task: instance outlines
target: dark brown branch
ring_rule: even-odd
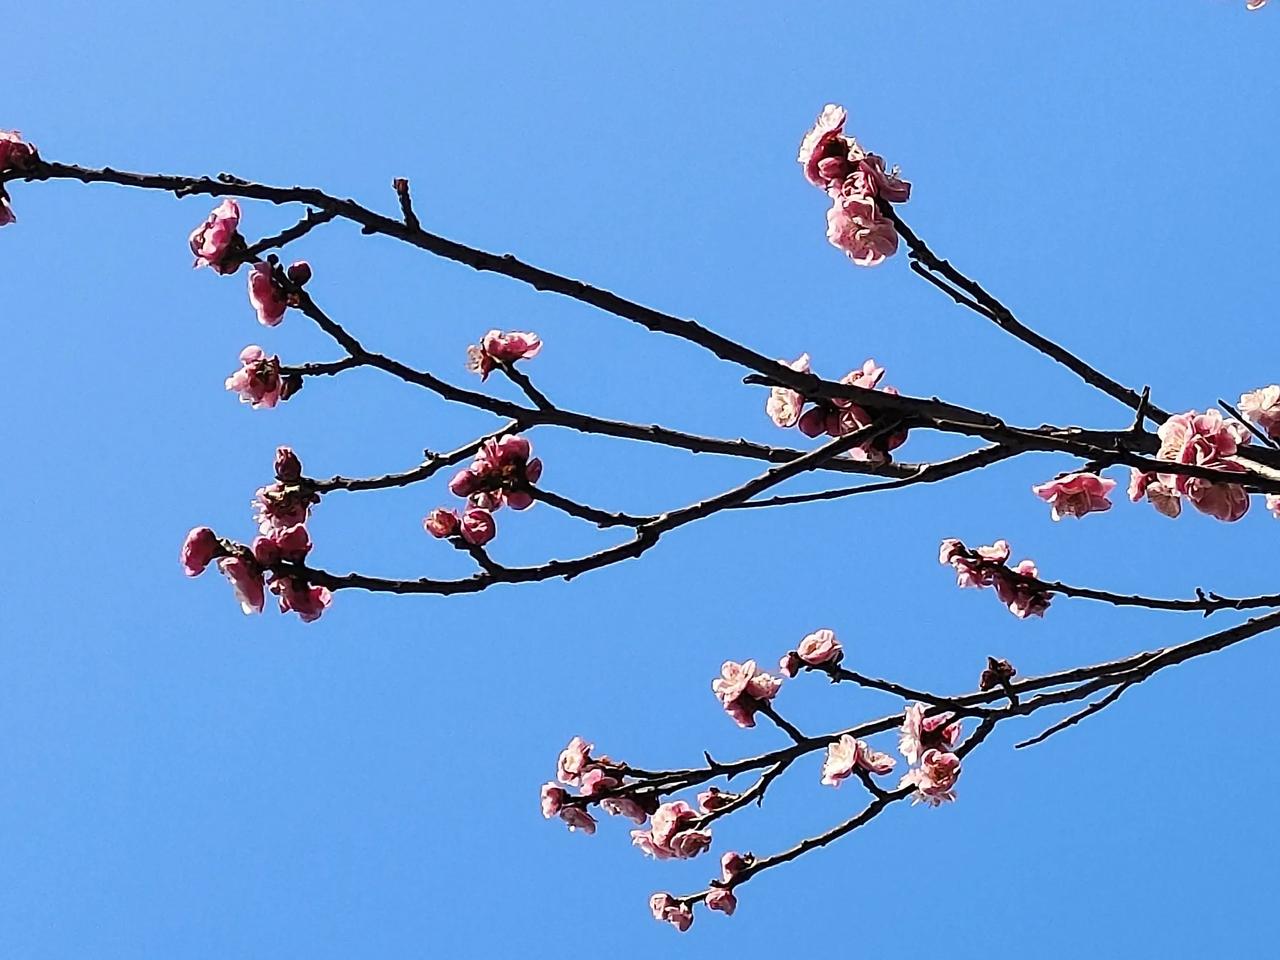
[[[618,526],[640,527],[653,521],[655,517],[637,517],[618,512],[612,513],[581,504],[542,488],[531,487],[529,492],[538,500],[571,516],[594,523],[603,528]]]
[[[296,224],[273,236],[264,238],[249,246],[241,255],[247,261],[253,261],[269,250],[280,248],[304,236],[316,227],[333,220],[338,215],[333,212],[308,209],[301,220]]]
[[[1115,701],[1131,686],[1133,682],[1126,682],[1115,687],[1104,697],[1048,728],[1038,735],[1015,744],[1015,749],[1025,748],[1042,742],[1051,736],[1076,724],[1105,708]]]

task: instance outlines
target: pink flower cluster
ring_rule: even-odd
[[[253,264],[249,273],[248,284],[249,299],[260,323],[273,328],[281,322],[288,307],[297,305],[298,299],[296,292],[291,292],[284,280],[289,284],[300,288],[310,280],[312,273],[310,265],[305,261],[297,261],[289,266],[287,271],[281,273],[278,264],[272,258],[267,261]]]
[[[1243,416],[1255,424],[1271,439],[1280,439],[1280,385],[1273,384],[1244,394],[1239,399],[1238,407]]]
[[[783,428],[798,427],[806,436],[816,437],[824,434],[831,437],[845,436],[872,424],[874,419],[866,409],[850,400],[840,398],[816,400],[806,411],[807,399],[798,391],[785,387],[773,387],[766,402],[766,412],[776,425]],[[851,371],[840,379],[840,383],[871,390],[878,389],[895,396],[898,392],[893,386],[878,386],[886,371],[869,358],[859,370]],[[851,454],[856,459],[872,462],[881,462],[889,459],[888,453],[906,441],[908,431],[902,430],[856,448]],[[811,373],[810,355],[803,354],[793,362],[780,361],[796,372]]]
[[[798,158],[810,183],[826,192],[833,204],[827,215],[827,235],[830,243],[843,251],[858,266],[875,266],[897,251],[898,236],[892,221],[883,214],[877,202],[898,203],[909,200],[911,186],[899,177],[896,170],[886,171],[882,158],[863,150],[853,138],[843,134],[847,115],[843,107],[828,103],[802,141]]]
[[[220,275],[233,274],[240,266],[239,252],[245,244],[237,231],[241,215],[239,204],[233,199],[227,198],[210,213],[206,220],[191,233],[189,240],[190,247],[195,259],[193,266],[197,268],[207,266]]]
[[[732,889],[742,875],[754,862],[754,856],[730,851],[723,855],[721,863],[721,879],[712,883],[712,888],[706,896],[704,901],[709,909],[731,915],[736,911],[737,901]],[[655,920],[669,923],[681,932],[688,931],[694,918],[691,902],[680,900],[665,892],[657,892],[650,899],[650,909]]]
[[[871,747],[867,743],[846,733],[827,747],[827,755],[822,765],[821,782],[825,785],[837,787],[858,769],[877,774],[886,774],[892,771],[896,762],[894,758]]]
[[[625,785],[624,767],[606,756],[594,757],[590,753],[594,746],[575,736],[557,759],[557,777],[560,784],[580,788],[576,797],[554,781],[546,782],[541,789],[541,807],[544,818],[559,817],[572,831],[581,830],[588,835],[595,834],[597,823],[586,809],[586,803],[602,794]],[[651,813],[656,817],[661,809],[652,795],[641,794],[637,796],[611,796],[600,799],[601,806],[611,815],[626,817],[639,825],[645,823]]]
[[[489,330],[477,345],[471,345],[468,349],[467,370],[481,376],[483,382],[496,367],[512,364],[519,360],[533,358],[541,351],[542,343],[537,333],[528,332]]]
[[[998,597],[1019,620],[1032,616],[1043,616],[1051,601],[1051,593],[1033,581],[1038,577],[1038,571],[1032,560],[1023,560],[1011,569],[1006,565],[1010,555],[1010,545],[1003,538],[991,545],[970,550],[959,539],[949,538],[942,541],[939,554],[939,563],[953,567],[957,575],[957,585],[963,588],[977,588],[994,587]]]
[[[794,678],[803,668],[827,666],[832,667],[838,666],[843,657],[844,651],[834,632],[829,629],[821,629],[806,636],[795,650],[790,651],[781,658],[779,667],[782,674],[789,678]]]
[[[953,788],[960,771],[960,760],[952,751],[959,742],[962,734],[962,725],[949,714],[926,716],[925,705],[917,703],[907,708],[899,738],[899,749],[910,765],[920,763],[904,775],[898,786],[912,785],[917,789],[912,798],[913,805],[922,801],[934,807],[955,799]]]
[[[280,447],[275,457],[276,483],[258,491],[255,503],[260,532],[249,547],[221,540],[208,527],[198,527],[189,532],[181,550],[180,561],[187,576],[198,576],[213,560],[231,584],[244,613],[262,613],[267,588],[278,597],[281,612],[295,611],[306,623],[318,619],[331,602],[332,594],[327,588],[312,585],[298,577],[274,570],[278,565],[303,563],[312,546],[305,524],[311,503],[319,498],[303,486],[300,460],[290,448]],[[268,582],[264,577],[271,570],[273,578]]]
[[[740,727],[749,728],[755,725],[754,714],[768,701],[772,700],[778,692],[783,681],[759,670],[753,659],[742,663],[727,661],[723,664],[721,677],[714,680],[712,684],[713,691],[729,715]]]
[[[1249,443],[1251,436],[1242,424],[1224,419],[1218,410],[1211,409],[1202,414],[1191,411],[1171,417],[1157,430],[1161,443],[1156,459],[1174,463],[1189,464],[1230,473],[1243,473],[1246,469],[1233,458],[1240,446]],[[1249,496],[1243,485],[1163,472],[1147,473],[1132,469],[1128,497],[1135,502],[1145,498],[1162,514],[1171,517],[1179,516],[1183,497],[1202,512],[1226,522],[1238,521],[1249,509]],[[1258,405],[1249,404],[1254,419],[1268,416],[1265,391],[1259,391]]]
[[[434,508],[423,521],[424,529],[431,535],[439,539],[448,539],[459,538],[465,543],[477,546],[485,546],[496,534],[496,524],[492,513],[488,510],[468,506],[460,515],[457,510],[440,507]]]
[[[36,148],[22,139],[18,131],[0,130],[0,174],[26,171],[39,159]],[[9,199],[4,187],[0,184],[0,228],[17,221],[9,204]]]
[[[1107,496],[1117,483],[1090,472],[1074,472],[1033,487],[1033,492],[1051,505],[1051,515],[1054,522],[1066,517],[1082,517],[1092,512],[1108,511],[1112,505]]]
[[[527,439],[514,435],[505,435],[498,439],[485,440],[471,464],[456,473],[448,485],[452,493],[468,499],[468,505],[462,512],[442,507],[434,508],[423,521],[424,529],[435,538],[452,540],[456,545],[484,546],[497,534],[493,512],[506,505],[515,510],[523,510],[532,505],[535,499],[530,488],[542,475],[542,460],[531,457],[531,445]]]
[[[638,846],[646,854],[656,859],[691,859],[703,853],[711,847],[712,839],[710,830],[698,829],[702,815],[683,800],[661,804],[653,814],[650,829],[631,831],[633,845]]]
[[[225,380],[225,389],[238,393],[242,403],[249,403],[252,409],[272,408],[289,395],[278,356],[268,356],[259,345],[249,345],[239,355],[241,367]]]

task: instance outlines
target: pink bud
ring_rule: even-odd
[[[437,507],[431,511],[423,521],[425,531],[436,538],[442,539],[458,534],[460,519],[456,511],[447,509],[443,507]]]
[[[288,267],[287,276],[290,281],[300,287],[305,285],[312,278],[312,270],[308,262],[304,261],[297,261]]]
[[[277,479],[282,483],[290,484],[296,483],[301,479],[302,467],[299,459],[293,450],[285,445],[277,448],[274,461],[274,472]]]
[[[223,549],[214,531],[207,527],[196,527],[189,532],[182,546],[180,558],[186,576],[193,577],[201,574],[211,561],[223,553]]]
[[[493,516],[489,511],[473,507],[466,510],[461,519],[460,527],[463,539],[474,546],[483,546],[493,539],[496,533],[496,526]]]

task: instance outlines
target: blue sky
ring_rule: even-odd
[[[959,803],[938,811],[895,809],[855,836],[747,885],[736,916],[703,915],[684,938],[648,918],[650,891],[700,889],[714,861],[653,864],[629,847],[620,822],[587,839],[540,820],[536,791],[572,734],[643,767],[753,753],[780,741],[775,731],[734,729],[707,688],[725,657],[773,660],[815,627],[836,628],[855,668],[930,688],[968,689],[987,653],[1010,657],[1026,675],[1198,636],[1213,624],[1058,601],[1043,622],[1017,623],[989,595],[956,590],[935,559],[940,538],[1007,539],[1051,578],[1149,593],[1271,592],[1276,524],[1260,507],[1234,526],[1119,504],[1110,514],[1055,525],[1027,488],[1068,465],[1048,457],[1005,465],[939,488],[713,519],[671,536],[644,558],[565,583],[495,589],[475,597],[398,599],[343,592],[321,622],[241,617],[221,580],[184,581],[174,557],[184,532],[197,522],[248,538],[252,490],[267,480],[276,443],[293,444],[311,475],[384,473],[467,439],[492,421],[363,371],[318,384],[275,411],[249,411],[221,389],[241,347],[257,341],[293,363],[336,355],[300,315],[269,332],[254,324],[240,278],[190,271],[185,239],[209,202],[62,183],[12,188],[20,223],[0,233],[8,389],[0,480],[0,955],[24,958],[546,956],[605,949],[617,957],[799,954],[923,949],[972,958],[1014,945],[1042,957],[1235,954],[1263,950],[1276,873],[1275,765],[1266,761],[1278,656],[1269,637],[1155,678],[1088,723],[1027,752],[1010,748],[1039,727],[1008,725],[966,763]],[[391,177],[409,176],[427,228],[568,273],[712,326],[776,357],[811,351],[819,371],[836,376],[874,355],[902,390],[997,410],[1019,421],[1126,425],[1125,412],[927,288],[898,259],[874,271],[854,269],[824,242],[823,198],[801,178],[794,148],[825,101],[846,103],[854,132],[915,182],[908,222],[1040,329],[1178,410],[1280,379],[1268,333],[1275,316],[1279,12],[1208,0],[1164,4],[968,2],[812,9],[731,3],[442,6],[224,3],[180,19],[165,4],[49,2],[7,10],[3,127],[22,129],[49,159],[318,185],[392,211]],[[528,370],[562,404],[699,431],[782,442],[739,370],[591,310],[334,225],[295,247],[316,268],[312,294],[369,345],[462,382],[464,347],[489,327],[538,330],[548,346]],[[680,504],[750,476],[751,466],[543,430],[532,435],[548,487],[604,507],[642,511]],[[402,576],[461,574],[460,557],[421,534],[421,515],[445,498],[444,477],[419,489],[329,497],[312,521],[317,565]],[[820,788],[816,761],[798,766],[764,806],[716,825],[717,848],[770,853],[847,816],[857,792]],[[542,508],[505,521],[495,554],[513,564],[589,551],[603,535]],[[809,679],[785,687],[777,705],[806,730],[832,729],[900,705]],[[246,204],[245,233],[262,236],[291,221],[287,212]],[[913,438],[908,460],[956,448]]]

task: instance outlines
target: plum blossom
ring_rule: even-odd
[[[258,524],[259,533],[269,536],[306,522],[312,504],[319,502],[319,495],[303,484],[278,481],[270,485],[257,489],[253,503],[255,520]]]
[[[806,399],[797,391],[786,387],[774,386],[766,402],[766,412],[777,426],[785,428],[795,426],[799,419]],[[779,361],[795,372],[810,373],[810,355],[804,352],[794,362]]]
[[[837,740],[828,745],[827,754],[823,764],[821,782],[825,785],[836,787],[859,768],[872,773],[883,774],[891,772],[897,762],[890,756],[876,750],[863,741],[845,733]]]
[[[208,266],[217,273],[223,275],[234,273],[240,264],[239,259],[231,255],[237,243],[244,244],[237,231],[241,215],[239,204],[233,199],[227,198],[210,213],[206,220],[190,234],[190,247],[195,258],[194,267]]]
[[[593,835],[596,831],[596,821],[586,810],[576,806],[566,806],[559,813],[560,818],[565,822],[571,832],[581,830],[588,835]]]
[[[1274,494],[1267,494],[1265,502],[1266,508],[1278,519],[1280,519],[1280,495]]]
[[[1246,10],[1251,11],[1255,11],[1260,9],[1265,6],[1268,0],[1246,0]]]
[[[498,366],[512,364],[521,359],[531,359],[539,353],[542,347],[542,343],[537,333],[513,331],[505,333],[495,329],[486,333],[478,345],[473,345],[468,348],[467,370],[481,376],[482,382]]]
[[[1280,440],[1280,385],[1273,384],[1244,394],[1239,399],[1238,408],[1244,416],[1255,424],[1269,437]]]
[[[829,243],[844,252],[855,265],[867,267],[877,266],[898,251],[898,235],[891,221],[879,214],[873,200],[862,196],[836,194],[832,208],[827,211],[827,236]]]
[[[1133,502],[1137,502],[1145,497],[1159,513],[1172,518],[1179,517],[1181,510],[1181,498],[1175,489],[1167,485],[1153,473],[1146,473],[1136,468],[1131,468],[1131,476],[1128,492],[1129,499]]]
[[[625,817],[638,824],[643,824],[648,818],[650,812],[643,803],[631,797],[611,797],[602,800],[601,805],[605,811],[611,815]]]
[[[281,446],[277,448],[273,462],[273,471],[278,481],[287,484],[296,484],[302,479],[302,466],[299,458],[292,448],[285,446]]]
[[[961,761],[955,754],[934,749],[925,750],[920,760],[920,766],[904,774],[899,786],[913,785],[917,790],[912,796],[912,805],[922,802],[934,807],[955,800],[954,786],[961,770]]]
[[[1156,430],[1161,442],[1156,458],[1170,462],[1198,466],[1230,473],[1244,473],[1244,467],[1233,458],[1240,446],[1250,443],[1251,436],[1242,424],[1224,419],[1218,410],[1211,409],[1202,414],[1191,411],[1171,417]],[[1179,474],[1159,472],[1152,481],[1150,474],[1132,478],[1129,494],[1135,500],[1144,494],[1164,514],[1176,517],[1181,507],[1172,503],[1178,496],[1186,498],[1199,510],[1226,522],[1238,520],[1247,512],[1249,504],[1248,492],[1241,485],[1215,481]],[[1258,410],[1266,406],[1266,396],[1257,398]]]
[[[9,131],[0,129],[0,174],[10,172],[21,172],[29,168],[34,161],[38,160],[36,148],[23,140],[19,131]]]
[[[1089,472],[1076,472],[1032,487],[1033,492],[1051,505],[1051,515],[1054,522],[1066,517],[1082,517],[1092,512],[1108,511],[1112,505],[1107,496],[1117,482]]]
[[[259,323],[272,328],[280,323],[289,304],[287,292],[277,284],[273,275],[273,265],[266,262],[259,262],[252,265],[248,278],[248,291],[250,302],[256,313]]]
[[[948,538],[941,542],[939,560],[942,565],[951,565],[957,572],[957,585],[963,588],[981,588],[991,585],[997,568],[1005,564],[1009,558],[1011,549],[1007,541],[1002,539],[989,546],[980,547],[971,551],[958,539]]]
[[[207,527],[192,528],[185,539],[181,549],[180,560],[186,576],[193,577],[200,575],[214,559],[222,555],[225,551],[213,530]]]
[[[281,613],[295,611],[304,622],[311,622],[319,618],[332,601],[332,594],[327,588],[311,585],[298,578],[290,576],[277,576],[271,580],[270,589],[278,598]]]
[[[737,903],[736,898],[731,890],[723,887],[714,887],[705,899],[706,906],[710,909],[722,912],[728,915],[732,915],[736,909]]]
[[[542,786],[540,795],[542,815],[547,819],[559,815],[569,797],[568,792],[553,782],[547,782]]]
[[[242,610],[246,615],[263,611],[265,599],[265,587],[262,568],[252,558],[237,554],[218,559],[217,564],[219,569],[231,584]]]
[[[308,531],[302,523],[289,527],[274,527],[269,533],[259,535],[254,541],[251,549],[256,560],[264,567],[271,567],[283,561],[297,563],[304,561],[312,546]]]
[[[738,876],[754,863],[755,857],[750,853],[743,854],[735,851],[728,851],[722,856],[721,863],[722,878],[725,883],[733,883]]]
[[[847,117],[847,111],[841,105],[827,104],[819,115],[812,129],[805,134],[800,147],[798,160],[804,168],[805,177],[813,185],[824,190],[833,184],[838,183],[854,171],[849,159],[850,151],[855,142],[844,136],[843,130]]]
[[[457,511],[441,507],[436,507],[423,520],[424,529],[432,536],[441,539],[456,535],[460,527],[460,518]]]
[[[782,680],[758,670],[754,659],[741,663],[727,661],[723,664],[721,677],[713,681],[712,689],[732,719],[742,728],[755,726],[754,715],[763,703],[774,698],[781,686]]]
[[[697,795],[697,801],[700,809],[705,813],[710,813],[725,807],[739,799],[739,794],[723,791],[714,785]]]
[[[687,931],[693,922],[693,912],[689,905],[672,897],[668,892],[654,893],[650,899],[650,908],[654,919],[669,923],[681,932]]]
[[[483,546],[492,540],[496,533],[496,524],[493,516],[490,511],[476,507],[468,507],[463,514],[460,523],[460,534],[463,540],[475,546]]]
[[[243,367],[226,379],[225,386],[227,390],[239,393],[241,402],[250,404],[253,409],[272,408],[283,398],[284,383],[281,377],[278,356],[267,357],[261,346],[251,345],[242,350],[239,359]]]
[[[899,735],[899,750],[910,765],[915,763],[929,749],[949,750],[957,745],[962,735],[962,723],[949,713],[925,717],[926,708],[923,704],[917,703],[906,709]]]
[[[988,656],[987,663],[980,676],[979,685],[980,690],[987,691],[1008,684],[1017,673],[1016,668],[1007,660]]]
[[[843,656],[843,648],[831,629],[821,629],[806,636],[795,650],[785,655],[780,662],[780,670],[786,677],[795,677],[803,666],[818,666],[823,664],[838,665]]]
[[[996,576],[993,585],[998,597],[1017,618],[1024,619],[1030,616],[1043,616],[1050,603],[1050,594],[1034,583],[1029,583],[1019,578],[1038,579],[1038,570],[1032,560],[1022,560],[1011,571],[1018,577],[1010,577],[1007,572]]]
[[[468,498],[473,506],[494,511],[505,504],[516,510],[522,510],[532,505],[534,498],[528,487],[538,481],[542,473],[542,461],[536,458],[530,459],[531,443],[523,437],[507,434],[496,440],[486,440],[470,465],[457,473],[450,481],[449,488],[455,495]]]
[[[17,220],[16,216],[13,212],[9,202],[9,198],[0,189],[0,227],[6,226],[16,222]]]
[[[579,786],[581,782],[581,777],[591,763],[590,752],[594,746],[585,742],[581,737],[574,736],[559,756],[557,764],[557,777],[560,782],[570,786]]]
[[[710,831],[695,829],[701,815],[683,800],[660,804],[653,814],[650,830],[633,830],[631,834],[633,845],[639,846],[644,853],[657,859],[691,859],[703,853],[710,847],[712,840]]]
[[[1000,599],[1014,615],[1022,619],[1032,615],[1043,616],[1051,601],[1051,591],[1033,581],[1038,578],[1038,570],[1031,560],[1023,560],[1012,570],[1006,565],[1010,555],[1010,547],[1006,540],[998,540],[992,545],[971,550],[956,538],[947,538],[940,543],[939,563],[952,566],[957,574],[957,586],[981,588],[992,586]]]

